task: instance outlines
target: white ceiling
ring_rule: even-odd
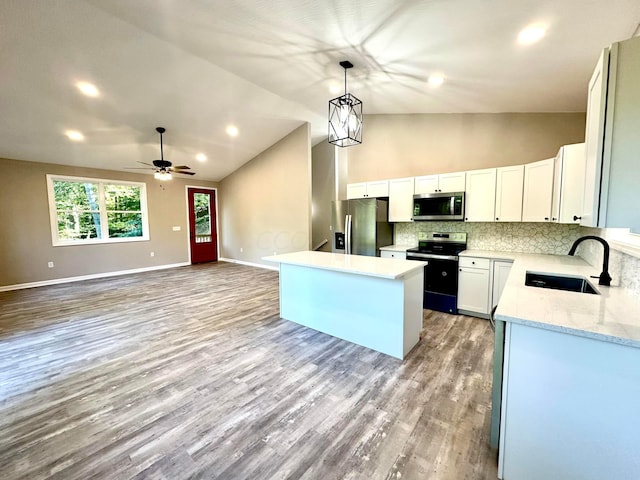
[[[165,126],[165,159],[192,166],[200,179],[220,180],[307,120],[311,124],[314,143],[326,136],[326,119],[331,83],[343,85],[343,71],[337,62],[348,58],[355,66],[349,73],[349,91],[363,101],[365,113],[517,112],[585,111],[586,85],[602,47],[631,36],[640,20],[639,0],[323,0],[1,0],[0,7],[0,157],[120,170],[159,158],[157,126]],[[520,29],[535,21],[548,25],[548,35],[535,45],[523,48],[514,41]],[[83,97],[73,85],[80,80],[92,82],[101,90],[100,98]],[[426,86],[426,77],[433,73],[443,73],[448,80],[437,90]],[[69,128],[82,131],[87,139],[79,143],[70,142],[62,133]],[[224,131],[229,123],[236,124],[241,133],[233,140]],[[209,158],[202,164],[193,158],[200,151]]]

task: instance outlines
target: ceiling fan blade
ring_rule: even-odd
[[[190,167],[188,166],[174,166],[171,168],[176,169],[190,169]]]
[[[153,170],[153,168],[136,167],[124,167],[124,169],[130,169],[147,170]]]
[[[171,173],[182,174],[191,175],[195,175],[195,172],[181,171],[174,171]]]
[[[137,163],[138,163],[150,166],[151,167],[153,167],[153,165],[145,162],[137,161]]]

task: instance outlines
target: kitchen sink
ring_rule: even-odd
[[[558,275],[536,273],[534,272],[526,272],[525,285],[542,288],[554,289],[593,294],[599,294],[584,277],[574,277]]]

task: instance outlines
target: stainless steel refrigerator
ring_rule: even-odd
[[[333,233],[332,252],[371,256],[380,256],[380,247],[386,246],[393,243],[393,227],[388,221],[388,201],[384,199],[370,198],[338,201],[332,203],[332,229]]]

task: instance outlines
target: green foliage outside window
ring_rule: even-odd
[[[210,210],[209,212],[210,205],[209,194],[198,193],[194,193],[194,202],[196,235],[207,235],[211,234],[210,217]]]
[[[120,238],[143,238],[142,188],[138,185],[54,179],[53,184],[53,193],[57,220],[58,240],[66,242]]]

